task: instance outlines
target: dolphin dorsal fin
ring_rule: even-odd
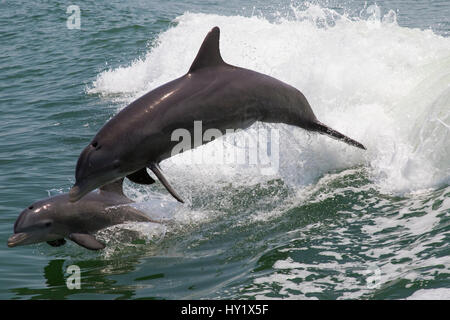
[[[218,27],[214,27],[207,35],[204,40],[195,59],[190,68],[188,73],[192,73],[199,69],[207,67],[215,66],[225,64],[221,56],[219,46],[220,30]]]
[[[117,195],[125,196],[123,192],[123,184],[124,178],[122,178],[120,179],[115,181],[111,183],[105,185],[99,188],[101,192],[104,191],[119,194]]]

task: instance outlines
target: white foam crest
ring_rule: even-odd
[[[96,237],[106,244],[105,250],[101,253],[103,257],[108,258],[116,254],[125,248],[137,248],[144,243],[135,243],[136,240],[143,241],[147,245],[153,245],[149,248],[153,249],[160,242],[164,239],[167,229],[165,225],[160,223],[146,222],[129,222],[121,224],[115,225],[101,230],[96,233]]]
[[[313,183],[327,172],[362,165],[369,166],[373,180],[384,190],[398,192],[417,190],[450,182],[450,107],[450,39],[433,34],[430,30],[411,29],[398,26],[393,11],[377,20],[372,17],[367,19],[351,18],[311,4],[305,9],[291,8],[295,18],[281,18],[274,22],[263,17],[223,16],[214,14],[186,13],[176,19],[177,25],[161,33],[146,55],[127,66],[101,72],[88,92],[124,96],[127,103],[148,91],[184,74],[192,62],[205,35],[215,24],[221,28],[221,50],[224,60],[229,63],[265,73],[297,87],[305,94],[318,118],[331,127],[363,143],[368,150],[364,152],[323,136],[310,136],[301,129],[278,125],[282,132],[279,176],[292,185],[301,187]],[[213,167],[207,170],[207,180],[212,184],[222,180],[235,181],[234,169],[226,170],[222,166],[220,171]],[[190,167],[172,161],[167,167],[188,170],[189,175],[197,178],[205,173],[205,167],[196,166]],[[253,183],[255,179],[247,179],[253,174],[246,172],[243,184]],[[215,148],[213,142],[206,148]],[[268,178],[257,175],[261,181]],[[180,176],[186,178],[186,172]]]
[[[450,300],[450,289],[448,288],[437,288],[435,289],[421,289],[415,292],[410,296],[405,299],[410,300]]]

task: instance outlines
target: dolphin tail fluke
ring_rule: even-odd
[[[170,185],[158,167],[157,164],[153,163],[149,165],[149,167],[159,180],[164,186],[171,195],[178,201],[182,203],[184,203],[184,201],[182,199]]]
[[[358,142],[331,128],[318,121],[312,125],[311,130],[315,131],[322,134],[325,134],[331,137],[344,142],[350,145],[357,147],[361,149],[366,150],[365,146]]]

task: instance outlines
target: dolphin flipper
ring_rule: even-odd
[[[85,248],[92,250],[97,250],[104,249],[106,245],[100,242],[96,239],[96,238],[89,234],[77,233],[73,233],[69,235],[69,239],[73,241],[79,245]]]
[[[149,166],[149,167],[159,180],[164,186],[171,195],[177,200],[182,203],[184,203],[184,201],[182,199],[175,191],[170,185],[158,167],[155,163],[151,163]]]
[[[145,167],[143,167],[143,168],[127,176],[128,179],[133,182],[138,184],[142,184],[147,185],[152,184],[156,181],[154,179],[150,177],[150,176],[147,172]]]
[[[63,245],[67,242],[66,241],[64,238],[60,238],[62,239],[59,239],[51,241],[47,241],[48,244],[54,247],[58,247]]]

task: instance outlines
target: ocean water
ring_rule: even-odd
[[[438,299],[450,299],[450,5],[447,1],[255,1],[107,1],[35,2],[2,0],[0,6],[0,299]],[[222,139],[165,161],[161,165],[176,190],[187,202],[181,206],[158,183],[145,187],[126,182],[125,191],[147,215],[159,219],[160,224],[127,224],[103,230],[98,235],[108,246],[102,252],[90,252],[70,242],[56,249],[44,243],[10,249],[5,244],[22,209],[38,199],[68,191],[74,182],[74,169],[78,156],[102,125],[140,95],[187,72],[204,36],[214,26],[221,27],[221,53],[226,62],[271,75],[302,90],[321,121],[363,143],[368,149],[364,152],[331,139],[284,125],[256,124],[246,131],[252,135],[261,127],[280,131],[279,166],[275,174],[263,175],[253,168],[226,164],[201,165],[187,161],[200,152],[219,150]],[[71,264],[81,267],[81,289],[69,290],[66,284]],[[80,29],[72,29],[71,11],[67,12],[69,5],[80,6]]]

